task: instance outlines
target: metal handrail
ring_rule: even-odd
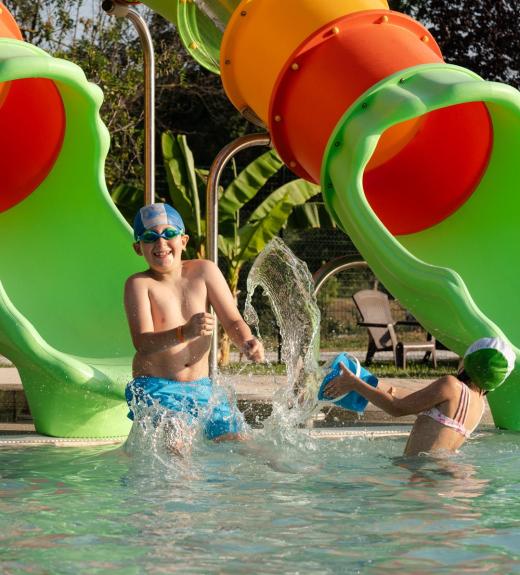
[[[144,66],[145,116],[144,120],[145,126],[145,188],[144,201],[146,206],[155,202],[155,60],[152,37],[145,21],[137,11],[125,4],[112,0],[105,0],[102,4],[102,8],[110,15],[117,17],[126,17],[132,22],[138,33],[143,51]]]
[[[261,133],[257,134],[252,134],[240,137],[225,146],[216,156],[210,169],[206,190],[206,240],[207,258],[218,265],[218,190],[221,176],[229,161],[239,152],[246,149],[257,146],[271,146],[271,136],[267,133]],[[215,330],[210,351],[209,366],[209,373],[210,377],[214,377],[217,372],[218,340],[218,324],[215,320]]]
[[[317,296],[319,292],[328,279],[338,273],[355,267],[369,267],[366,261],[359,259],[359,256],[341,256],[326,263],[313,274],[314,288],[314,295]]]

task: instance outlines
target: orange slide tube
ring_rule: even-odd
[[[284,161],[298,176],[319,183],[324,153],[332,133],[345,112],[368,90],[395,74],[420,66],[443,64],[442,54],[434,38],[421,24],[407,16],[387,9],[387,3],[380,0],[329,0],[323,3],[312,0],[243,0],[235,11],[225,31],[221,54],[221,74],[227,94],[236,107],[250,117],[257,116],[269,129],[275,147]],[[466,202],[485,172],[493,139],[491,123],[485,104],[477,102],[447,107],[397,123],[383,132],[375,150],[363,172],[364,187],[369,203],[391,233],[398,235],[417,233],[442,221]],[[431,162],[443,167],[431,174]],[[392,102],[388,100],[388,113],[392,114]],[[409,207],[405,216],[402,209],[403,204]],[[459,161],[463,149],[464,163]]]
[[[324,151],[331,134],[339,119],[355,100],[371,87],[394,73],[419,64],[439,63],[443,61],[440,50],[431,34],[419,23],[400,13],[383,10],[373,10],[348,15],[329,23],[314,33],[293,53],[279,77],[273,93],[269,115],[269,124],[275,146],[282,158],[299,176],[318,182]],[[413,138],[420,126],[422,120],[416,119],[397,126],[386,134],[372,160],[372,168],[380,165],[396,154]]]
[[[387,0],[244,0],[234,12],[226,28],[221,47],[221,74],[225,91],[236,108],[242,111],[250,108],[260,120],[267,124],[270,99],[278,76],[286,62],[297,47],[319,28],[342,16],[364,10],[388,9]]]

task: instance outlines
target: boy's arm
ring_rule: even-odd
[[[262,344],[253,335],[249,327],[242,317],[237,307],[233,296],[225,279],[217,265],[208,260],[204,260],[204,275],[207,288],[209,302],[214,309],[218,318],[228,335],[238,348],[245,353],[248,358],[254,361],[259,362],[264,361],[264,350]]]
[[[375,405],[393,416],[401,416],[419,413],[449,399],[452,393],[452,383],[449,376],[442,377],[421,390],[399,397],[389,393],[389,388],[385,389],[374,388],[356,376],[341,363],[342,374],[332,380],[324,390],[327,397],[338,397],[352,390],[356,391]]]

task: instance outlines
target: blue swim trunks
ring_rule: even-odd
[[[139,405],[152,406],[154,401],[167,410],[188,415],[194,420],[200,420],[203,425],[205,436],[210,440],[229,433],[239,433],[243,431],[245,426],[244,420],[236,405],[231,406],[223,389],[218,386],[214,388],[211,379],[207,377],[189,382],[181,382],[150,376],[142,376],[134,379],[126,387],[125,396],[130,409],[128,416],[133,421],[135,416],[133,409]]]

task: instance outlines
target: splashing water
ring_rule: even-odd
[[[314,293],[314,282],[306,264],[297,258],[281,239],[273,238],[253,263],[247,281],[247,297],[245,306],[244,317],[249,324],[258,328],[259,323],[258,316],[252,304],[252,297],[256,288],[260,286],[269,300],[278,324],[282,339],[282,359],[287,368],[287,385],[274,399],[271,421],[293,425],[304,423],[315,409],[317,388],[322,378],[322,371],[318,365],[319,355],[320,313]]]
[[[319,355],[320,313],[314,293],[314,283],[306,264],[297,258],[281,239],[274,238],[265,248],[253,264],[247,280],[247,295],[244,317],[247,322],[258,330],[259,319],[251,300],[256,288],[260,286],[270,301],[282,336],[282,359],[287,367],[287,384],[274,395],[272,415],[263,422],[263,430],[240,445],[235,445],[234,450],[258,461],[262,461],[276,471],[299,472],[314,467],[306,462],[306,456],[317,449],[316,440],[306,433],[301,433],[301,427],[306,425],[315,412],[317,389],[325,373],[318,363]],[[126,453],[132,456],[147,454],[151,462],[167,466],[193,466],[192,451],[205,450],[201,422],[180,413],[175,413],[163,408],[156,400],[130,406],[137,417],[125,446]],[[218,374],[213,386],[227,394],[230,405],[236,409],[236,401],[231,384],[223,374]]]
[[[166,465],[173,455],[183,458],[190,458],[195,437],[199,431],[198,426],[194,425],[191,418],[185,413],[175,413],[161,406],[158,401],[152,400],[148,403],[144,401],[137,402],[134,395],[131,404],[131,408],[134,414],[134,422],[124,447],[125,452],[129,455],[145,455],[151,459]]]

